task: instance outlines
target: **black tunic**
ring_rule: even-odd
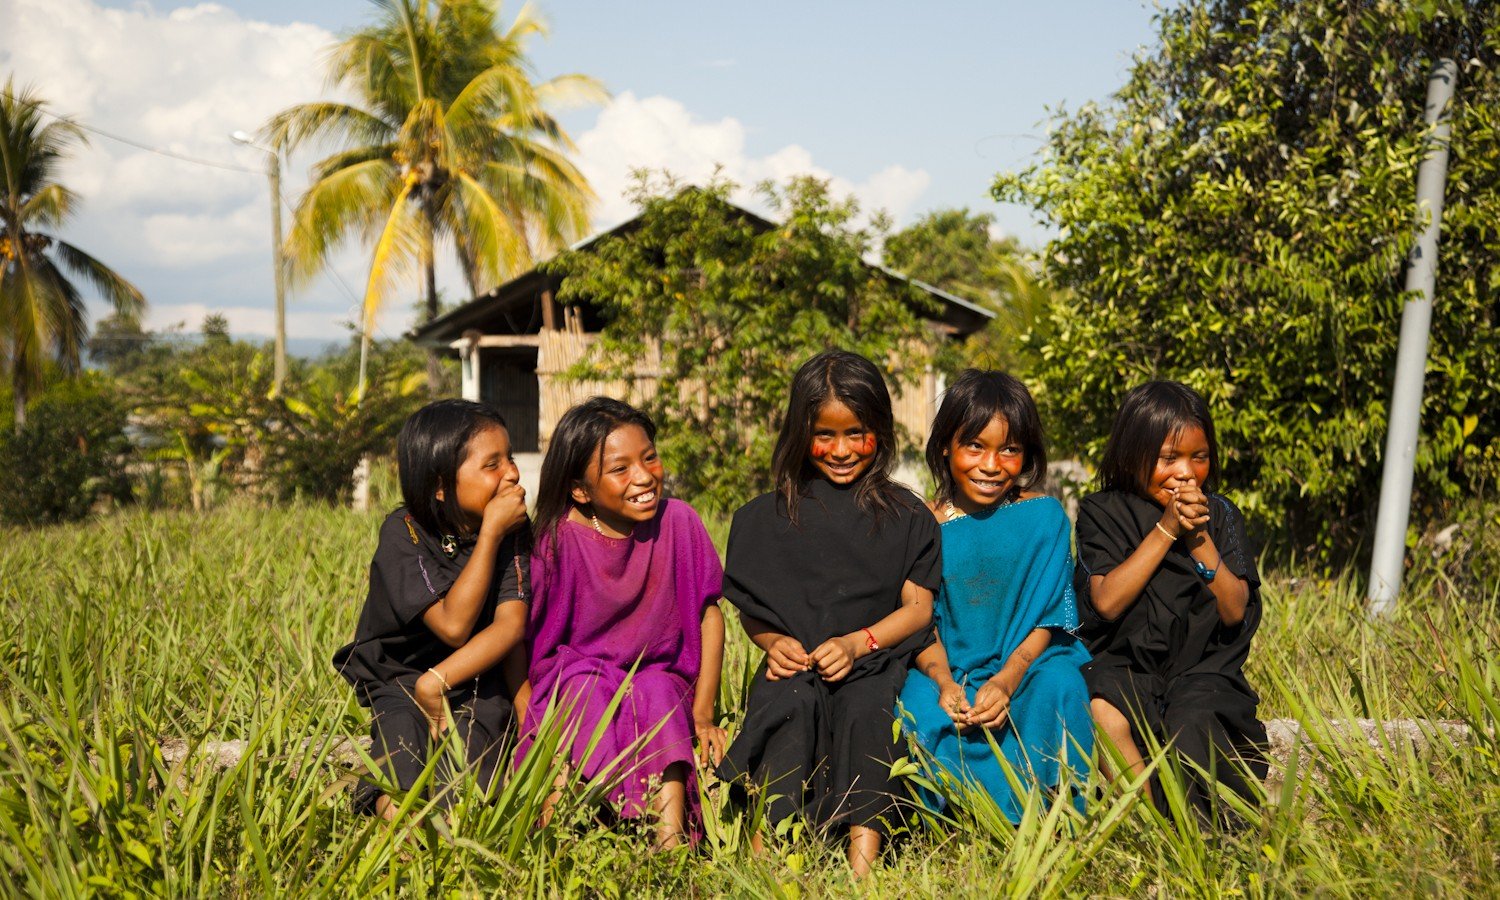
[[[381,760],[388,780],[404,791],[413,786],[425,767],[429,742],[427,721],[411,697],[419,675],[454,652],[423,623],[422,614],[449,591],[471,557],[476,541],[473,537],[454,540],[452,556],[443,550],[441,537],[429,534],[401,507],[384,520],[370,568],[370,586],[353,642],[337,650],[333,658],[334,667],[354,686],[359,703],[371,709],[372,754]],[[472,681],[454,686],[448,693],[456,730],[481,783],[487,783],[497,770],[502,745],[513,721],[513,709],[505,689],[499,665]],[[527,599],[529,555],[521,550],[519,532],[506,537],[499,549],[495,572],[474,627],[476,632],[492,624],[499,602]],[[380,788],[366,780],[357,787],[352,798],[357,811],[372,812]],[[437,779],[443,784],[453,776],[444,766]],[[443,793],[444,802],[451,801],[450,791]]]
[[[453,652],[421,621],[424,612],[449,592],[473,553],[475,537],[456,538],[451,556],[442,549],[442,537],[427,533],[402,506],[388,516],[380,528],[378,544],[370,566],[369,592],[357,624],[354,641],[334,653],[333,666],[354,686],[362,704],[368,706],[367,693],[380,687],[399,684],[410,690],[420,675]],[[519,532],[507,536],[499,549],[495,571],[475,625],[475,633],[493,622],[496,607],[501,600],[525,599],[530,556],[519,549]],[[499,679],[498,666],[481,677],[481,681]]]
[[[1140,597],[1113,622],[1104,620],[1092,606],[1090,576],[1107,574],[1133,554],[1161,517],[1162,507],[1131,492],[1103,491],[1085,498],[1079,505],[1077,525],[1078,557],[1074,583],[1082,621],[1080,633],[1094,659],[1082,669],[1092,697],[1103,698],[1162,741],[1174,739],[1178,750],[1243,795],[1250,790],[1234,768],[1223,763],[1222,755],[1245,760],[1258,778],[1264,778],[1266,731],[1256,717],[1258,698],[1242,671],[1262,613],[1258,575],[1240,511],[1222,495],[1209,494],[1209,534],[1223,557],[1221,565],[1247,582],[1250,591],[1243,620],[1235,626],[1223,625],[1211,590],[1194,569],[1194,562],[1181,540],[1173,544]],[[1202,812],[1211,807],[1211,788],[1193,777],[1189,797]]]
[[[940,533],[933,516],[910,491],[892,487],[892,509],[875,518],[855,505],[855,491],[816,478],[798,507],[798,525],[793,525],[778,494],[761,495],[735,514],[728,543],[723,595],[741,611],[798,640],[809,653],[828,639],[873,625],[899,607],[902,587],[907,580],[935,591],[941,580]],[[931,629],[924,629],[894,648],[884,648],[858,659],[844,680],[830,684],[811,671],[778,682],[767,680],[763,661],[749,690],[744,721],[719,770],[720,778],[765,789],[772,822],[799,811],[819,826],[855,824],[882,829],[901,790],[888,773],[899,752],[893,733],[894,705],[913,654],[931,639]]]

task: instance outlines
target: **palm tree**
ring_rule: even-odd
[[[14,400],[16,430],[25,424],[27,399],[41,387],[46,360],[54,357],[68,373],[78,371],[80,350],[88,335],[87,312],[82,294],[72,278],[85,280],[113,305],[116,315],[128,320],[138,319],[146,303],[138,289],[100,261],[50,232],[63,224],[78,205],[79,197],[56,180],[57,169],[74,144],[87,143],[84,133],[73,121],[50,114],[32,88],[17,90],[8,78],[0,92],[0,166],[4,192],[0,199],[0,358],[9,370]]]
[[[331,252],[354,232],[375,246],[362,308],[360,389],[363,393],[366,357],[376,315],[406,277],[420,271],[426,320],[438,315],[434,245],[440,240],[451,241],[470,291],[477,294],[532,265],[535,256],[562,246],[583,232],[593,195],[582,175],[563,154],[576,148],[548,109],[559,102],[603,98],[603,90],[593,78],[571,74],[535,84],[525,49],[530,38],[545,33],[545,25],[528,4],[502,34],[493,0],[373,0],[380,9],[379,21],[338,43],[330,55],[330,82],[356,97],[355,103],[321,102],[302,104],[279,113],[262,129],[266,140],[283,153],[312,142],[330,142],[340,149],[313,165],[313,182],[298,204],[286,249],[293,277],[305,280],[322,268]],[[429,355],[429,382],[436,387],[436,353]]]

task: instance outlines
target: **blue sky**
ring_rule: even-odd
[[[1153,42],[1152,7],[1135,0],[1002,2],[732,4],[539,2],[553,35],[532,47],[540,76],[580,71],[598,77],[615,96],[611,105],[564,114],[602,198],[595,224],[606,226],[630,214],[619,194],[629,165],[669,166],[693,179],[719,161],[742,182],[810,170],[904,223],[931,209],[960,205],[996,213],[999,229],[1035,246],[1047,235],[1022,209],[999,207],[986,196],[995,172],[1026,165],[1039,147],[1048,110],[1104,99],[1123,83],[1134,52]],[[373,10],[364,0],[193,3],[80,0],[2,0],[1,15],[0,68],[40,87],[56,108],[104,129],[196,157],[258,167],[256,153],[231,145],[223,135],[235,128],[252,129],[273,110],[322,95],[317,56],[334,36],[362,24]],[[75,163],[86,206],[74,226],[76,240],[140,283],[153,304],[152,325],[196,325],[205,311],[224,310],[239,333],[267,332],[270,311],[269,224],[265,183],[252,175],[191,166],[97,137]],[[336,263],[337,274],[300,288],[293,300],[292,334],[336,340],[363,285],[362,250],[352,247]],[[295,197],[309,158],[289,165],[287,192]],[[381,331],[399,334],[408,312],[392,310]],[[501,7],[507,21],[519,4]]]

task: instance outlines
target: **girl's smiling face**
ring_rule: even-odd
[[[1147,495],[1163,507],[1173,500],[1177,490],[1190,482],[1200,489],[1210,475],[1210,456],[1208,443],[1203,427],[1189,422],[1176,431],[1168,434],[1161,447],[1154,468],[1147,481]]]
[[[601,455],[596,457],[572,492],[573,499],[580,504],[589,506],[602,525],[618,535],[628,535],[636,524],[653,519],[660,504],[664,470],[653,442],[639,425],[629,424],[615,429],[605,439]]]
[[[821,406],[814,421],[808,455],[817,471],[834,485],[848,485],[856,481],[869,469],[876,455],[877,443],[875,434],[841,401],[832,398]]]
[[[946,452],[954,487],[952,502],[965,513],[974,513],[992,506],[1010,496],[1025,465],[1025,452],[1021,445],[1010,438],[1008,422],[997,414],[978,435],[966,441],[955,435]]]
[[[513,457],[507,430],[497,425],[489,425],[474,433],[465,448],[466,456],[456,472],[456,500],[465,520],[464,524],[468,530],[477,530],[483,520],[484,510],[502,484],[515,484],[519,482],[520,473]],[[437,495],[439,500],[443,500],[443,492],[440,488]]]

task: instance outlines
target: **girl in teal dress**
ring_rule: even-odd
[[[1063,783],[1065,766],[1076,783],[1086,778],[1094,742],[1088,692],[1079,669],[1090,657],[1073,633],[1079,623],[1073,590],[1069,521],[1059,501],[1031,490],[1045,479],[1046,461],[1038,412],[1026,386],[1005,373],[968,370],[949,388],[933,425],[925,456],[938,490],[931,507],[942,526],[943,575],[934,613],[937,640],[920,653],[899,697],[907,733],[953,780],[988,793],[1012,822],[1019,822],[1023,805],[994,751],[990,738],[1023,784],[1052,789]],[[940,810],[946,798],[924,791],[923,801]]]

